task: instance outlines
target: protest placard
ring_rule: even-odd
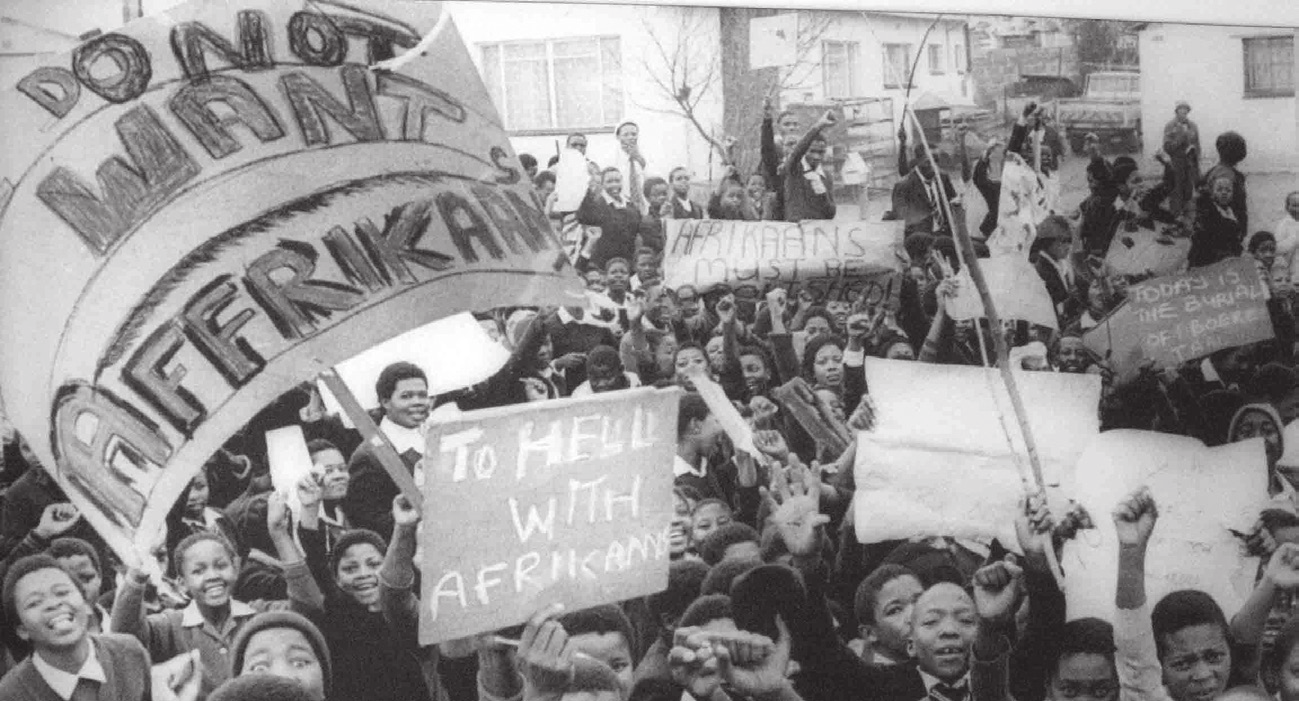
[[[798,61],[798,13],[792,12],[765,17],[756,17],[750,20],[749,34],[750,40],[749,69],[754,70],[762,68],[794,66]]]
[[[1253,258],[1235,258],[1177,275],[1157,278],[1131,286],[1125,303],[1084,336],[1086,346],[1102,358],[1111,354],[1120,370],[1144,359],[1153,359],[1158,367],[1172,367],[1223,349],[1270,339],[1275,335],[1267,307],[1268,291]]]
[[[1058,327],[1058,319],[1044,281],[1024,256],[1011,253],[996,256],[978,261],[998,316],[1006,320],[1022,320],[1054,329]],[[947,311],[955,320],[968,320],[985,316],[982,299],[967,269],[963,269],[956,275],[960,282],[957,295],[947,302]]]
[[[1066,598],[1069,619],[1091,616],[1113,621],[1119,546],[1110,513],[1123,498],[1144,485],[1150,488],[1160,514],[1149,545],[1146,561],[1147,600],[1152,605],[1170,591],[1191,588],[1209,592],[1226,612],[1237,611],[1252,590],[1259,559],[1245,557],[1242,542],[1231,531],[1249,532],[1267,499],[1267,463],[1261,438],[1210,449],[1197,440],[1181,436],[1143,431],[1119,430],[1097,435],[1079,460],[1071,494],[1091,515],[1097,529],[1084,531],[1066,544],[1061,562],[1067,577]]]
[[[296,515],[299,511],[301,506],[296,486],[302,478],[311,473],[313,465],[302,428],[296,424],[266,432],[265,437],[267,445],[267,461],[274,491],[285,496],[287,504]]]
[[[569,611],[648,595],[666,588],[669,557],[669,531],[674,512],[671,467],[675,453],[679,390],[638,389],[475,412],[431,428],[425,459],[422,586],[419,642],[431,644],[515,625],[545,606],[562,602]]]
[[[865,370],[876,412],[876,429],[859,433],[855,467],[855,525],[858,539],[864,543],[933,535],[976,538],[997,537],[1010,547],[1016,542],[1013,526],[1029,469],[1023,441],[1004,382],[996,369],[932,364],[867,358]],[[1067,493],[1074,465],[1090,440],[1099,432],[1100,378],[1092,374],[1020,373],[1016,379],[1041,460],[1044,479],[1052,498]]]
[[[665,221],[667,241],[664,264],[666,286],[695,285],[701,292],[724,285],[736,293],[737,299],[760,300],[768,289],[777,286],[785,287],[793,297],[799,289],[810,289],[816,299],[852,300],[864,294],[869,306],[898,298],[905,261],[902,222],[836,221],[807,221],[796,223],[766,221],[672,220]]]
[[[1017,253],[1026,258],[1036,235],[1036,225],[1041,223],[1051,212],[1047,189],[1042,178],[1016,154],[1007,154],[1002,171],[998,216],[998,227],[989,237],[987,242],[991,251],[1004,254]]]
[[[430,397],[472,386],[489,378],[502,367],[509,357],[509,353],[502,344],[494,341],[468,311],[435,321],[386,341],[336,365],[335,370],[363,408],[371,409],[379,407],[379,399],[375,393],[375,383],[384,368],[398,361],[410,362],[426,370]],[[317,383],[328,413],[340,416],[349,428],[351,423],[338,401],[323,383]]]
[[[1185,269],[1190,246],[1190,239],[1174,237],[1149,228],[1138,228],[1132,232],[1121,226],[1113,238],[1105,258],[1110,274],[1117,275],[1143,276],[1147,275],[1166,276],[1178,273]]]
[[[12,420],[76,506],[116,549],[126,553],[136,532],[156,533],[169,507],[205,459],[264,405],[320,370],[405,331],[463,309],[517,303],[563,303],[577,283],[454,25],[440,4],[375,1],[362,8],[328,2],[302,4],[260,0],[207,1],[188,4],[88,39],[69,55],[44,61],[1,95],[5,120],[0,178],[10,193],[0,213],[0,309],[0,386]],[[371,71],[372,64],[401,55],[400,67]]]

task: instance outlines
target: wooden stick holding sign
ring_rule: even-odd
[[[355,396],[335,371],[331,368],[320,372],[319,379],[333,395],[362,436],[363,440],[374,448],[377,458],[401,492],[416,508],[422,509],[423,496],[411,473],[406,467],[397,450],[380,430],[367,411],[362,408]]]
[[[841,454],[846,450],[852,438],[846,425],[835,420],[830,409],[811,389],[803,378],[796,378],[772,391],[773,396],[792,416],[817,443],[827,447],[829,451],[835,454]]]
[[[1045,491],[1045,484],[1040,461],[1022,400],[1009,361],[1009,351],[1004,333],[1000,333],[1001,325],[989,287],[979,264],[972,240],[966,226],[951,216],[951,208],[946,198],[945,188],[938,186],[941,201],[958,243],[957,250],[964,258],[963,262],[980,295],[993,340],[997,364],[1006,387],[1021,431],[1037,491]],[[1056,582],[1064,589],[1064,579],[1057,560],[1053,543],[1048,535],[1044,550]],[[926,157],[931,162],[937,178],[940,172],[928,143],[913,112],[908,107],[907,112],[915,122]]]

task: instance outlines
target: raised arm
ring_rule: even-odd
[[[1119,545],[1119,558],[1115,604],[1117,608],[1114,625],[1116,651],[1115,660],[1123,696],[1132,699],[1159,699],[1163,686],[1163,671],[1160,663],[1146,599],[1145,580],[1145,566],[1147,547],[1157,519],[1156,504],[1148,489],[1142,488],[1125,499],[1114,509],[1113,518]]]
[[[267,507],[267,527],[278,558],[283,565],[287,586],[287,592],[291,607],[299,612],[312,613],[323,610],[324,596],[292,536],[292,527],[289,509],[283,496],[278,493],[272,493],[268,496]]]
[[[825,129],[835,124],[835,117],[833,111],[827,111],[804,135],[786,157],[784,162],[786,175],[795,172],[794,167],[803,159],[813,142],[822,135]]]
[[[394,498],[392,510],[394,524],[392,537],[380,573],[381,608],[385,619],[401,639],[414,640],[418,635],[419,601],[413,590],[415,578],[414,556],[417,544],[417,527],[421,517],[418,509],[402,494]]]

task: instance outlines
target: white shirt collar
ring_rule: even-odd
[[[674,457],[674,478],[689,475],[701,478],[706,478],[706,471],[703,463],[698,467],[693,466],[678,455]]]
[[[89,654],[80,669],[74,674],[58,669],[44,660],[37,651],[32,654],[33,663],[38,673],[56,694],[65,701],[70,701],[74,693],[79,680],[83,678],[103,684],[107,682],[106,674],[98,658],[95,644],[92,638],[89,642]]]
[[[196,601],[192,601],[182,611],[181,625],[186,628],[203,626],[204,620]],[[230,619],[250,617],[256,614],[255,610],[246,603],[231,599],[230,604]]]
[[[676,202],[681,205],[681,207],[688,211],[692,209],[693,205],[692,201],[687,197],[686,198],[676,197]]]
[[[628,201],[624,198],[621,197],[616,199],[610,195],[607,191],[602,191],[602,196],[607,203],[615,207],[624,208],[628,206]]]
[[[945,682],[933,676],[923,670],[918,669],[919,672],[925,685],[926,693],[930,691],[937,685]],[[968,671],[964,676],[952,683],[951,686],[959,686],[963,684],[967,684],[969,679]]]
[[[398,453],[403,453],[413,450],[422,456],[426,449],[424,432],[417,428],[406,428],[395,423],[385,416],[380,423],[379,428],[394,446]]]

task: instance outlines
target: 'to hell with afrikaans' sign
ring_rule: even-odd
[[[9,417],[93,526],[121,553],[157,531],[168,509],[208,456],[264,406],[302,381],[389,338],[462,310],[513,304],[561,304],[579,287],[451,19],[440,3],[243,0],[196,1],[87,40],[66,56],[44,60],[0,93],[0,153],[0,369],[0,389]]]
[[[542,607],[562,602],[569,611],[643,596],[666,589],[669,558],[669,531],[674,512],[672,489],[679,390],[636,389],[469,413],[453,421],[434,425],[429,435],[424,466],[424,505],[420,643],[431,644],[519,624]]]

